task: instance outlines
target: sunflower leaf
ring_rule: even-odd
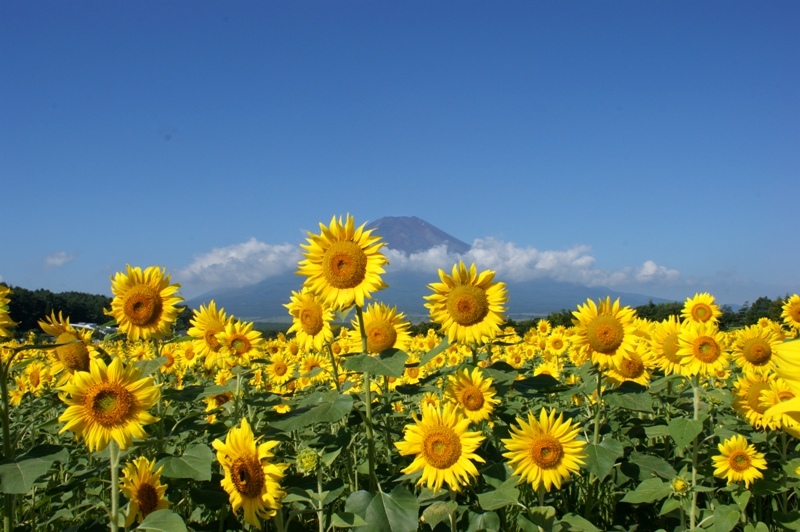
[[[703,420],[693,420],[682,417],[678,417],[670,420],[668,424],[670,434],[674,440],[678,448],[684,448],[692,442],[703,430]]]
[[[519,499],[519,491],[516,487],[519,477],[512,477],[495,489],[491,491],[479,494],[478,498],[481,508],[488,511],[498,509],[510,505],[516,504]]]
[[[446,349],[450,345],[446,336],[439,344],[420,357],[420,361],[419,362],[420,366],[424,366],[424,365]]]
[[[405,363],[408,358],[408,354],[402,351],[395,349],[387,349],[376,356],[364,355],[355,355],[344,362],[343,365],[348,370],[357,372],[398,378],[402,377],[405,369]]]
[[[176,513],[167,509],[161,509],[148,514],[136,530],[156,532],[186,532],[187,528],[182,518]]]
[[[466,532],[491,531],[500,531],[500,520],[496,512],[477,513],[470,510],[468,514],[469,526]]]
[[[23,494],[29,491],[36,479],[47,473],[55,461],[66,463],[70,457],[67,449],[61,446],[49,444],[45,444],[34,447],[24,455],[0,462],[0,493],[13,494]]]
[[[330,399],[322,400],[306,410],[297,410],[286,414],[286,417],[272,422],[272,426],[277,429],[287,432],[300,429],[315,423],[333,423],[337,422],[349,414],[353,406],[353,397],[348,394],[336,394],[334,398]]]
[[[627,492],[620,502],[635,504],[642,503],[650,503],[664,498],[668,496],[672,493],[672,489],[670,483],[661,480],[657,478],[650,478],[639,484],[634,491]]]
[[[728,532],[734,528],[738,523],[741,515],[738,509],[734,506],[721,505],[714,508],[713,516],[714,516],[713,532]]]
[[[598,480],[602,480],[610,473],[619,457],[623,456],[624,450],[622,443],[616,440],[607,438],[599,444],[589,443],[586,448],[587,458],[587,468],[590,472],[594,473]]]
[[[184,451],[181,456],[171,456],[164,458],[158,462],[157,467],[164,467],[162,475],[168,478],[186,478],[201,481],[207,481],[211,479],[211,468],[213,460],[213,453],[209,447],[205,444],[195,444],[187,447]]]
[[[415,496],[402,485],[398,485],[390,494],[381,492],[372,499],[366,510],[365,520],[367,524],[364,530],[368,532],[401,532],[405,531],[412,532],[418,530],[418,519],[419,507]]]
[[[422,516],[425,523],[429,525],[434,530],[439,523],[448,523],[451,515],[457,510],[458,506],[457,502],[453,501],[436,501],[426,508],[423,512]]]
[[[333,514],[331,521],[331,526],[339,528],[351,528],[364,526],[367,524],[362,517],[354,513],[346,512],[337,512]]]
[[[580,516],[572,513],[568,513],[560,520],[558,524],[561,525],[561,530],[571,530],[586,532],[600,532],[600,530],[587,520]]]

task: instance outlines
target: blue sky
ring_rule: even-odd
[[[356,2],[54,2],[12,0],[0,3],[0,177],[3,193],[0,280],[18,287],[110,293],[110,276],[130,265],[164,265],[189,298],[218,286],[248,284],[293,267],[306,233],[335,215],[354,214],[359,224],[386,216],[418,216],[467,243],[476,243],[478,268],[497,267],[499,276],[546,276],[682,300],[698,291],[710,291],[723,303],[735,303],[800,291],[797,209],[800,181],[800,7],[797,2],[583,2]],[[393,256],[395,267],[424,267],[449,269],[455,257],[435,253],[417,257]]]

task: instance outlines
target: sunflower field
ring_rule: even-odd
[[[60,312],[41,317],[40,330],[14,339],[7,288],[0,285],[0,369],[2,440],[0,487],[4,531],[166,531],[515,531],[678,530],[745,531],[800,530],[800,339],[800,295],[785,298],[781,323],[767,319],[733,331],[718,328],[720,311],[711,293],[686,298],[682,314],[657,323],[638,317],[635,310],[609,298],[578,304],[570,327],[555,327],[543,318],[521,336],[504,324],[509,293],[494,272],[460,262],[429,285],[425,303],[435,327],[416,335],[404,314],[380,299],[386,260],[381,239],[346,215],[309,234],[298,269],[298,291],[285,295],[293,322],[287,333],[272,340],[211,302],[193,311],[190,329],[181,337],[173,330],[183,299],[164,268],[128,266],[111,278],[112,304],[106,312],[119,332],[100,338],[74,325]]]

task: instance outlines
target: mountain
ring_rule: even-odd
[[[658,303],[666,300],[645,295],[617,292],[604,287],[588,287],[577,284],[544,279],[519,282],[506,281],[509,294],[507,315],[515,320],[565,309],[574,309],[588,298],[596,300],[602,297],[620,298],[621,304],[633,307],[646,304],[650,301]],[[304,279],[293,271],[268,278],[254,285],[231,289],[219,289],[186,302],[192,309],[213,299],[229,313],[242,320],[255,321],[290,322],[288,311],[283,305],[289,302],[292,290],[300,291]],[[443,245],[451,252],[461,254],[469,250],[470,246],[417,217],[385,217],[368,224],[366,228],[375,228],[374,234],[381,236],[389,248],[411,254]],[[384,278],[389,287],[373,295],[376,299],[397,307],[413,322],[428,320],[424,297],[429,294],[428,284],[439,281],[437,272],[394,271],[391,264],[386,267]]]

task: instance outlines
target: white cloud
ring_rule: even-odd
[[[63,251],[60,251],[45,257],[45,262],[47,266],[58,267],[62,266],[65,264],[74,260],[74,255],[68,253]]]

